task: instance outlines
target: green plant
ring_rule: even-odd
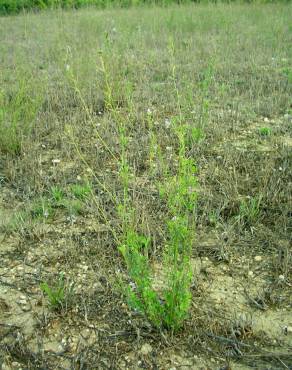
[[[129,187],[129,179],[133,177],[128,159],[128,127],[122,119],[119,126],[119,137],[121,152],[119,167],[119,174],[123,192],[122,202],[118,206],[118,210],[122,223],[122,242],[119,249],[124,258],[132,284],[123,288],[131,307],[141,312],[157,327],[165,327],[172,330],[176,330],[180,328],[188,313],[191,301],[190,287],[192,278],[191,259],[191,251],[193,235],[193,224],[191,216],[195,208],[196,202],[196,176],[195,178],[196,168],[193,160],[187,157],[186,150],[189,133],[189,126],[181,122],[182,114],[173,119],[174,132],[178,142],[178,167],[177,174],[167,176],[159,185],[161,196],[166,200],[171,218],[167,223],[168,238],[164,254],[164,262],[162,269],[166,274],[166,280],[164,286],[160,292],[153,288],[151,263],[148,256],[148,252],[150,245],[150,239],[136,232],[134,220],[135,210],[132,205]],[[152,164],[156,155],[158,143],[153,125],[152,113],[148,112],[148,128],[150,132],[149,159]],[[194,138],[198,137],[198,132],[194,132]],[[163,173],[167,174],[166,169]],[[177,96],[179,101],[179,92]]]
[[[47,218],[52,215],[53,211],[52,207],[49,201],[45,199],[41,198],[32,203],[31,207],[30,208],[30,214],[33,219],[40,218]]]
[[[239,213],[237,217],[237,220],[247,226],[251,226],[252,225],[256,222],[260,215],[260,208],[262,197],[260,196],[258,197],[250,197],[241,201],[239,207]]]
[[[88,184],[76,184],[72,185],[70,189],[72,194],[78,199],[83,200],[84,200],[91,194],[92,190],[91,186],[87,183]]]
[[[53,205],[61,205],[62,201],[63,201],[65,196],[65,191],[64,193],[63,189],[58,186],[53,186],[52,188],[51,186],[51,191],[50,191],[53,203],[55,204]]]
[[[17,76],[18,78],[16,89],[9,94],[4,94],[4,91],[0,91],[0,152],[15,154],[20,153],[22,146],[23,140],[26,136],[30,135],[32,130],[34,121],[36,117],[42,102],[42,95],[41,91],[35,91],[37,90],[33,84],[32,79],[24,77],[26,75],[25,70],[21,76]]]
[[[271,129],[267,127],[263,127],[259,128],[259,134],[262,136],[270,136],[271,134]]]
[[[9,218],[10,217],[6,218],[6,222],[1,223],[0,226],[0,231],[11,233],[11,232],[18,231],[24,227],[28,221],[29,219],[29,213],[25,211],[18,211],[20,212],[16,212]],[[2,216],[1,213],[0,216]]]
[[[84,212],[84,204],[81,200],[77,199],[64,199],[62,202],[62,206],[66,209],[70,217],[71,216],[75,216],[79,214],[83,214]]]
[[[66,286],[64,278],[64,274],[61,273],[59,277],[58,281],[55,286],[49,286],[47,282],[40,283],[40,287],[43,293],[48,297],[49,303],[54,310],[58,310],[62,308],[64,305],[66,298]]]

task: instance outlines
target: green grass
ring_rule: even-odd
[[[262,136],[270,136],[271,134],[271,129],[267,127],[263,127],[259,128],[259,134]]]

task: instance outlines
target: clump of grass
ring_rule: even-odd
[[[65,193],[63,189],[61,187],[57,186],[53,186],[50,191],[52,199],[52,202],[55,206],[62,205],[62,201],[63,201],[65,197]]]
[[[238,222],[239,222],[244,225],[248,226],[252,226],[259,218],[260,214],[260,208],[262,199],[260,195],[256,197],[250,197],[246,199],[241,200],[239,207],[239,213],[237,217]]]
[[[73,196],[78,199],[80,200],[84,200],[91,194],[92,190],[91,186],[87,183],[88,184],[75,184],[70,187],[70,190]]]
[[[70,186],[69,192],[65,190],[58,186],[52,187],[50,191],[51,195],[50,204],[51,202],[52,207],[63,208],[67,211],[70,216],[84,213],[84,202],[88,197],[90,193],[91,195],[92,189],[89,184],[75,184]]]
[[[42,103],[42,92],[33,85],[31,79],[25,77],[25,71],[18,81],[16,91],[14,91],[9,94],[4,94],[4,91],[0,91],[0,152],[14,154],[20,153],[24,137],[30,134],[32,130],[34,121]]]
[[[30,218],[28,212],[24,211],[20,211],[14,213],[11,218],[7,218],[9,219],[4,223],[0,225],[0,230],[6,233],[12,233],[21,229],[25,227]]]
[[[78,199],[65,199],[62,203],[62,204],[70,216],[76,216],[84,213],[84,205],[82,201]]]
[[[64,274],[61,273],[58,280],[54,286],[49,286],[47,282],[40,283],[40,287],[42,291],[47,297],[50,305],[53,310],[59,310],[63,308],[68,297],[68,293],[66,290],[66,285],[64,277]]]
[[[41,198],[32,203],[31,207],[30,208],[30,214],[33,219],[41,218],[46,219],[53,214],[53,211],[51,203],[47,199]]]
[[[261,136],[270,136],[271,134],[271,129],[268,127],[260,127],[258,131]]]

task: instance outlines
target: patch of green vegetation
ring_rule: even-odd
[[[1,225],[1,231],[9,233],[12,233],[18,231],[23,228],[24,228],[27,223],[30,219],[30,217],[29,212],[25,211],[21,211],[13,213],[12,217],[8,218],[6,222]]]
[[[271,129],[268,127],[263,127],[259,128],[259,134],[262,136],[270,136],[271,134]]]
[[[69,215],[70,216],[75,216],[79,215],[84,214],[85,211],[84,204],[81,200],[77,199],[64,199],[62,203],[63,207],[65,208]]]
[[[52,201],[55,206],[59,206],[62,205],[62,201],[63,201],[65,197],[65,193],[63,189],[61,187],[57,186],[53,186],[50,191],[52,199]]]
[[[116,6],[119,7],[126,7],[139,5],[143,5],[147,4],[144,0],[0,0],[0,14],[10,14],[17,13],[23,10],[40,10],[50,8],[55,8],[59,7],[64,8],[75,8],[75,9],[87,6],[95,6],[101,8]],[[192,2],[189,0],[149,0],[148,4],[152,4],[159,3],[162,5],[166,5],[172,3],[183,3]]]
[[[173,127],[174,139],[177,143],[178,149],[177,154],[178,162],[176,175],[167,175],[168,171],[167,167],[162,171],[167,176],[156,186],[160,188],[160,194],[167,203],[169,219],[165,222],[168,238],[164,253],[164,262],[161,268],[167,275],[161,293],[154,289],[153,284],[151,265],[148,255],[148,251],[150,243],[150,238],[140,234],[135,229],[135,208],[133,207],[129,185],[129,179],[134,177],[128,158],[129,132],[130,127],[128,122],[120,121],[119,135],[121,150],[119,168],[119,175],[123,191],[123,196],[121,202],[118,206],[118,211],[121,218],[123,234],[122,238],[123,242],[119,249],[125,260],[130,278],[134,284],[124,287],[129,305],[136,310],[141,312],[158,328],[164,327],[174,331],[180,328],[188,315],[191,302],[191,294],[190,289],[192,278],[192,271],[190,262],[193,237],[193,212],[195,208],[197,196],[196,191],[196,167],[192,158],[187,156],[187,146],[189,138],[189,126],[183,123],[182,112],[173,120]],[[156,153],[162,152],[158,147],[158,140],[152,122],[155,122],[152,118],[147,120],[152,133],[149,148],[149,158],[154,160]],[[160,158],[162,165],[167,163],[164,158]],[[147,116],[153,116],[150,111]],[[194,136],[198,137],[197,130]]]
[[[30,207],[30,214],[33,219],[41,218],[46,219],[53,215],[53,211],[51,203],[46,199],[42,198],[33,202]]]
[[[83,200],[84,200],[92,193],[92,189],[90,184],[73,184],[70,188],[70,190],[73,196],[78,199]]]
[[[15,76],[18,78],[15,89],[8,94],[3,91],[5,90],[0,90],[0,153],[20,154],[23,138],[31,134],[34,121],[43,101],[41,89],[33,85],[32,79],[28,77],[26,72],[22,71],[21,76],[20,73]]]
[[[59,310],[63,308],[66,300],[66,285],[64,277],[64,274],[60,274],[59,278],[55,285],[53,286],[49,286],[47,282],[40,283],[40,287],[42,291],[47,297],[50,305],[53,310]]]
[[[292,68],[286,67],[287,68],[283,68],[282,73],[283,71],[284,76],[286,76],[288,80],[289,83],[292,83]]]
[[[260,216],[261,209],[260,208],[262,199],[263,198],[259,196],[257,197],[250,197],[246,199],[243,199],[240,203],[239,209],[239,213],[237,217],[237,220],[242,224],[246,226],[250,226],[254,225],[259,218]]]

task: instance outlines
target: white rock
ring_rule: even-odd
[[[262,256],[256,256],[255,255],[254,260],[258,262],[262,261]]]

